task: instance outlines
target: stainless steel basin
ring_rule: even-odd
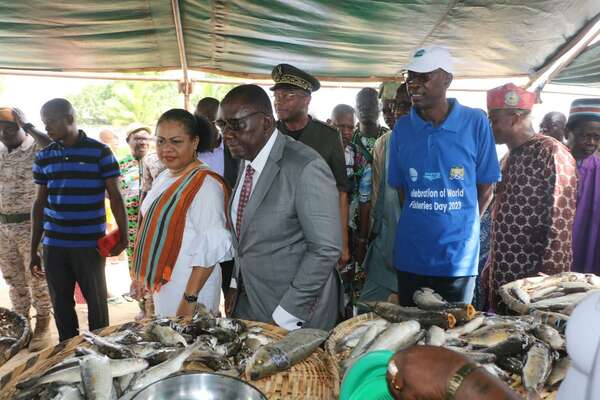
[[[267,400],[266,396],[253,386],[239,379],[223,375],[208,373],[186,373],[188,374],[175,375],[156,382],[139,391],[132,399],[137,400],[239,400]]]

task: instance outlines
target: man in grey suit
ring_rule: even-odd
[[[217,124],[223,133],[225,142],[234,157],[242,160],[236,186],[230,202],[232,233],[237,254],[233,286],[226,300],[226,313],[239,318],[274,323],[289,330],[307,327],[330,329],[335,325],[340,314],[340,285],[335,267],[342,251],[342,237],[337,187],[331,171],[321,156],[309,147],[278,132],[269,98],[263,89],[255,85],[242,85],[231,90],[222,101]]]

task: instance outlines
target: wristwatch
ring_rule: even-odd
[[[189,303],[196,303],[198,299],[198,296],[196,295],[190,295],[186,293],[184,293],[183,296],[184,300]]]

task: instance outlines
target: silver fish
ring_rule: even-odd
[[[429,328],[426,335],[425,344],[433,346],[442,346],[445,342],[445,331],[441,328],[435,325],[434,325]]]
[[[165,347],[159,342],[142,342],[138,343],[128,346],[128,347],[137,357],[146,358],[151,354]]]
[[[417,337],[422,326],[416,321],[412,320],[403,322],[392,324],[374,340],[366,352],[370,352],[380,350],[390,350],[396,352],[416,343],[420,338]]]
[[[522,288],[515,286],[511,288],[512,292],[521,302],[525,304],[529,304],[531,301],[530,297]]]
[[[387,321],[379,318],[376,322],[370,325],[368,330],[362,336],[357,344],[352,351],[349,357],[352,358],[361,355],[366,349],[375,339],[381,333],[390,325]]]
[[[169,326],[164,326],[154,323],[150,326],[149,332],[157,337],[157,338],[163,345],[168,346],[175,346],[179,344],[183,345],[184,347],[187,346],[187,343],[183,336]]]
[[[446,331],[446,337],[452,337],[456,338],[460,336],[468,334],[478,329],[483,325],[486,318],[482,315],[476,317],[464,325]]]
[[[551,348],[555,350],[559,350],[564,349],[565,345],[565,341],[558,331],[552,327],[544,324],[540,324],[535,327],[532,331],[534,336],[546,343]]]
[[[552,360],[550,350],[546,345],[541,342],[535,342],[527,353],[522,373],[522,381],[525,388],[530,394],[537,393],[540,388],[544,385],[550,374],[552,365]]]
[[[503,342],[513,335],[519,332],[519,330],[505,327],[499,327],[492,326],[479,329],[473,332],[468,335],[464,336],[464,340],[471,346],[490,347],[497,345]]]
[[[24,389],[32,387],[36,385],[41,385],[54,382],[58,382],[66,384],[81,382],[80,369],[79,362],[78,364],[67,368],[63,368],[48,374],[34,376],[26,380],[20,382],[15,386],[19,389]]]
[[[450,304],[445,300],[437,293],[432,289],[427,287],[423,287],[413,293],[413,300],[416,305],[420,308],[424,310],[438,310],[450,307]]]
[[[247,364],[246,371],[246,376],[253,380],[257,380],[274,374],[280,371],[287,369],[310,356],[328,337],[329,332],[317,329],[304,328],[290,332],[280,340],[264,346],[257,350]]]
[[[581,292],[568,294],[560,297],[543,300],[533,303],[529,306],[535,309],[550,310],[560,310],[564,308],[580,302],[591,293],[596,291],[594,290],[586,292]]]
[[[195,343],[183,349],[176,355],[170,359],[162,363],[148,369],[143,372],[133,380],[130,386],[130,390],[139,390],[144,387],[165,377],[180,370],[184,362],[200,344],[199,342],[195,342]]]
[[[135,356],[129,349],[122,345],[114,343],[109,340],[103,337],[94,334],[90,332],[84,332],[83,335],[85,340],[97,347],[98,351],[112,359],[125,358],[130,358]]]
[[[111,393],[113,389],[111,371],[109,359],[105,356],[89,355],[82,358],[80,365],[81,380],[83,384],[84,393],[86,400],[111,400]]]
[[[549,286],[538,289],[534,291],[530,294],[530,301],[532,302],[536,302],[544,298],[548,295],[559,290],[559,287],[556,285],[552,285],[554,286]]]
[[[216,326],[228,330],[235,332],[237,334],[247,331],[247,328],[243,321],[238,319],[228,318],[216,318]]]
[[[58,393],[51,400],[84,400],[84,398],[80,391],[77,387],[68,385],[64,385],[58,388]]]
[[[353,348],[357,345],[361,338],[366,332],[370,326],[369,324],[362,324],[357,327],[351,332],[347,335],[339,339],[335,344],[335,351],[340,352],[347,348]]]

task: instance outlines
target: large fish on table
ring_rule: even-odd
[[[419,335],[421,329],[419,322],[413,320],[392,324],[382,333],[377,337],[369,347],[366,352],[370,352],[380,350],[389,350],[395,352],[415,344],[415,343],[425,335]]]
[[[523,385],[529,394],[537,394],[547,380],[551,372],[553,359],[549,347],[541,342],[536,342],[531,347],[527,353],[523,367],[522,374],[522,379]]]
[[[327,338],[329,334],[327,331],[306,328],[292,331],[280,340],[269,344],[259,348],[248,362],[246,369],[246,376],[253,380],[257,380],[274,374],[289,368],[293,365],[309,357]]]
[[[86,400],[110,400],[112,396],[113,386],[109,360],[107,356],[93,355],[89,355],[83,357],[80,363],[80,372],[83,389]]]

